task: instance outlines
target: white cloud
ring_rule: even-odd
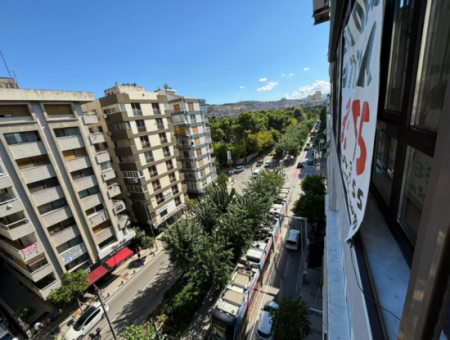
[[[278,83],[276,82],[271,82],[267,84],[267,85],[257,89],[257,91],[261,92],[262,91],[268,91],[272,90],[274,86],[278,85]]]
[[[289,76],[293,76],[294,74],[295,73],[290,73]]]
[[[303,71],[307,71],[311,68],[308,67],[303,69],[305,70]]]
[[[260,78],[259,80],[260,82],[264,82],[267,81],[267,78]]]
[[[301,99],[306,97],[315,93],[315,91],[320,91],[323,93],[321,94],[329,93],[330,89],[330,83],[327,81],[320,80],[316,80],[312,85],[299,88],[298,91],[293,90],[292,94],[286,94],[286,98],[289,99]]]
[[[284,74],[280,75],[283,77],[286,75]]]
[[[241,86],[238,88],[243,89],[245,88],[245,86]]]

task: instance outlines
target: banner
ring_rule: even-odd
[[[341,167],[347,195],[347,205],[349,210],[351,225],[347,239],[351,239],[358,230],[363,219],[366,207],[371,174],[371,166],[377,117],[377,111],[379,92],[379,76],[383,7],[383,1],[379,0],[366,1],[362,0],[356,0],[349,21],[344,31],[345,48],[343,58],[341,125]]]

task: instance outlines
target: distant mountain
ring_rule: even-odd
[[[276,101],[243,101],[235,103],[227,103],[219,105],[212,104],[212,105],[207,104],[207,116],[226,117],[233,116],[237,115],[243,111],[256,111],[291,107],[317,105],[317,104],[308,103],[307,98],[299,99],[287,99],[283,98],[283,99]]]

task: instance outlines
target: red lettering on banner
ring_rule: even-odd
[[[352,104],[352,111],[354,127],[355,137],[356,141],[354,149],[353,160],[355,159],[357,147],[359,146],[360,150],[360,155],[357,159],[356,164],[356,174],[357,176],[364,173],[367,156],[367,151],[366,144],[362,135],[363,124],[370,121],[370,111],[368,101],[363,103],[362,113],[360,110],[360,100],[355,100]],[[357,127],[357,118],[360,117],[359,130]]]
[[[347,113],[346,114],[343,118],[342,125],[341,141],[343,144],[343,149],[346,150],[346,146],[347,138],[345,137],[345,133],[346,129],[345,126],[347,125],[347,121],[349,117],[351,101],[351,98],[349,98],[349,100],[346,106]]]

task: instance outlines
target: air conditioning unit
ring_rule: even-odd
[[[103,118],[106,119],[108,118],[108,114],[103,114]]]

